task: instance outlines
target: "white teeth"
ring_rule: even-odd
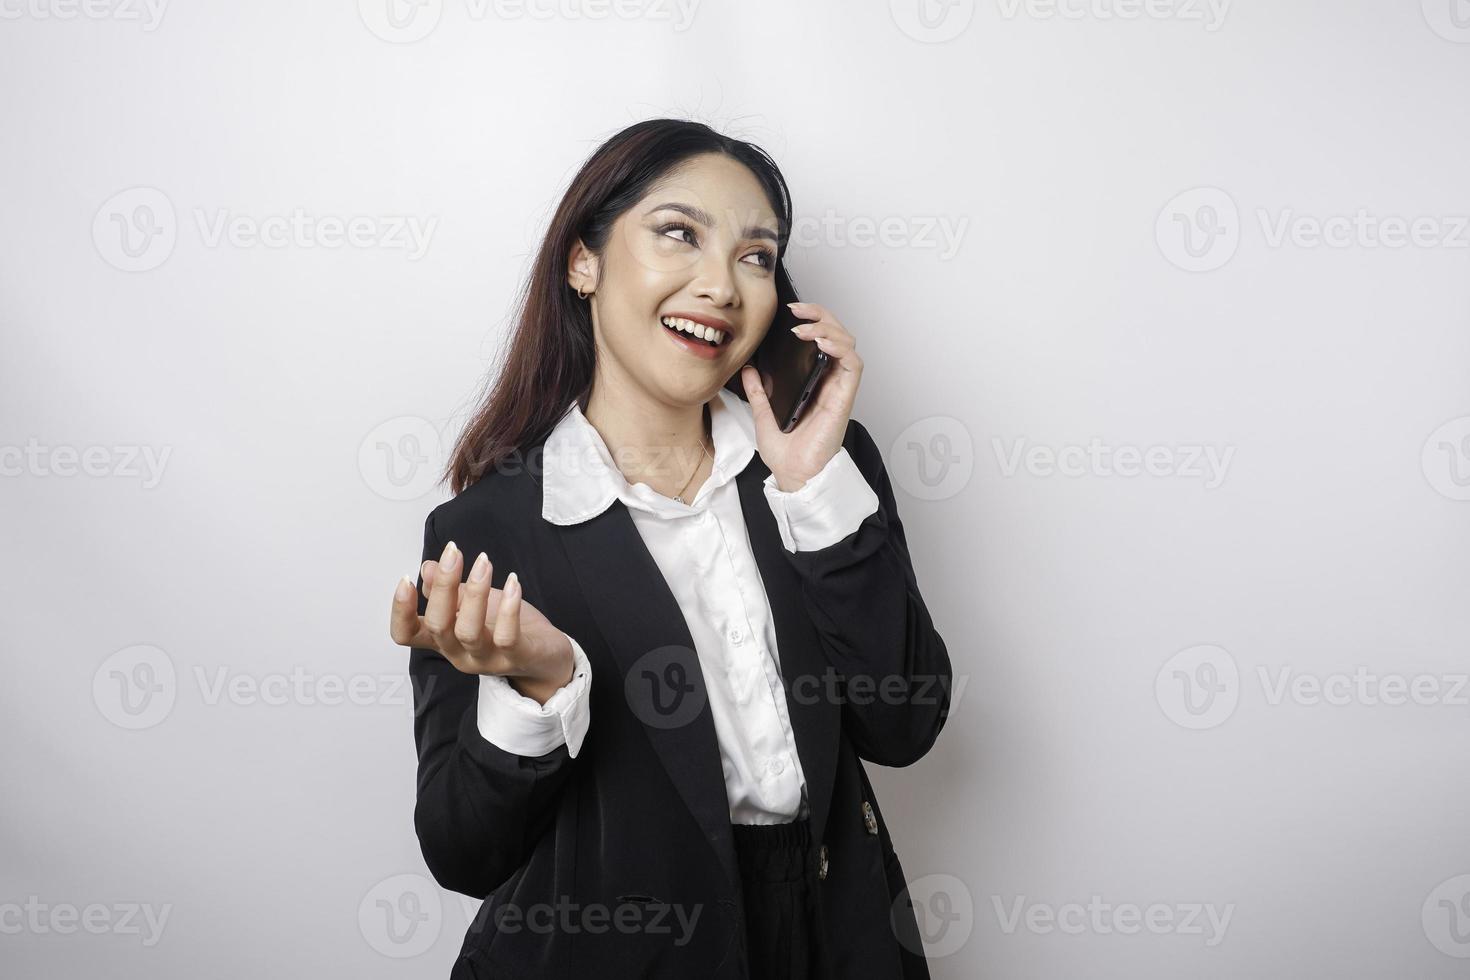
[[[724,342],[726,336],[724,332],[683,318],[671,317],[662,317],[661,322],[670,327],[690,334],[701,339],[709,341],[718,346]]]

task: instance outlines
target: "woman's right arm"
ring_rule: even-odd
[[[590,668],[579,645],[557,629],[520,596],[518,583],[495,590],[490,568],[462,583],[464,560],[440,538],[431,513],[425,525],[424,556],[415,605],[405,586],[394,598],[393,640],[411,648],[410,671],[415,703],[415,736],[419,759],[414,823],[428,869],[442,886],[477,898],[484,898],[528,859],[532,848],[553,818],[556,802],[569,777],[587,727]],[[537,691],[567,675],[568,640],[572,659],[571,680],[540,704],[511,688],[507,675]],[[536,756],[513,751],[548,748]]]

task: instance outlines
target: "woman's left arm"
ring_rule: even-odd
[[[788,559],[802,577],[805,600],[832,667],[841,674],[844,724],[860,757],[894,768],[917,762],[934,743],[948,716],[952,675],[948,652],[921,597],[881,451],[865,428],[850,415],[863,368],[853,335],[823,306],[797,302],[794,313],[816,321],[797,328],[798,336],[814,341],[834,362],[805,416],[789,434],[781,432],[755,367],[742,368],[742,378],[754,418],[759,452],[771,472],[765,489],[777,518]]]
[[[784,525],[782,536],[796,544],[783,550],[802,578],[805,601],[830,663],[841,677],[844,724],[859,756],[884,766],[903,767],[922,759],[936,740],[948,716],[952,683],[951,661],[919,590],[906,539],[881,452],[864,426],[852,419],[842,447],[878,498],[878,506],[852,532],[834,543],[814,550],[800,550],[799,528]],[[823,472],[823,488],[836,495],[838,484]],[[830,476],[841,480],[844,468],[837,468]],[[844,490],[844,501],[855,495]]]

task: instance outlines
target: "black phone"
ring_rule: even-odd
[[[771,327],[756,352],[753,361],[762,378],[773,412],[781,426],[781,432],[790,432],[796,425],[812,399],[832,359],[812,341],[802,339],[790,331],[798,323],[813,321],[798,318],[783,302],[779,307]]]

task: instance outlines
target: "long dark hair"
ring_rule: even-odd
[[[711,152],[724,154],[746,165],[761,184],[777,217],[779,238],[775,268],[778,305],[798,299],[784,261],[793,216],[786,180],[769,154],[754,144],[724,136],[703,123],[661,117],[632,124],[606,141],[588,158],[567,189],[541,241],[530,276],[518,297],[514,330],[501,368],[457,441],[442,479],[456,496],[507,457],[539,440],[552,429],[573,398],[584,399],[594,376],[595,350],[590,307],[567,282],[567,260],[578,237],[593,254],[601,255],[617,219],[645,195],[652,184],[689,157]],[[746,397],[737,371],[724,386],[742,399]]]

